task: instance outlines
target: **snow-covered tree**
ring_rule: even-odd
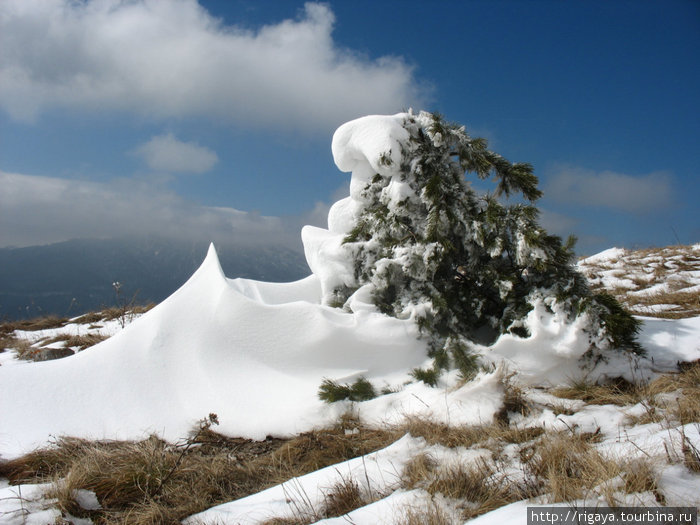
[[[413,318],[418,324],[434,361],[433,370],[416,370],[416,377],[432,383],[440,370],[456,367],[469,375],[475,370],[476,360],[470,349],[472,342],[489,343],[505,332],[526,338],[529,334],[527,316],[537,301],[568,322],[583,318],[583,331],[589,340],[591,357],[611,348],[640,352],[635,336],[639,325],[612,297],[592,294],[583,276],[574,269],[573,237],[565,243],[558,237],[547,233],[538,223],[538,210],[533,204],[541,195],[531,164],[513,163],[487,148],[485,139],[470,137],[464,127],[447,122],[436,113],[403,114],[401,139],[393,142],[401,151],[384,150],[376,161],[376,174],[365,177],[361,188],[354,187],[352,224],[343,238],[341,250],[352,260],[352,276],[332,289],[333,304],[351,309],[350,298],[359,289],[369,290],[373,303],[383,313],[400,318]],[[464,175],[496,181],[493,194],[478,194]]]

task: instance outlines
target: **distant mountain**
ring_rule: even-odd
[[[61,316],[73,316],[104,307],[115,306],[117,299],[112,283],[121,282],[121,300],[129,302],[134,297],[136,305],[161,301],[183,284],[201,264],[207,252],[208,242],[173,241],[169,239],[146,238],[140,239],[76,240],[41,246],[0,249],[0,320],[27,318],[50,314]],[[302,252],[279,246],[246,246],[216,243],[216,247],[224,272],[229,278],[240,277],[279,282],[296,280],[311,274]]]

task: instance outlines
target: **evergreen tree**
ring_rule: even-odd
[[[446,122],[439,114],[406,114],[404,125],[409,137],[403,144],[398,176],[375,175],[361,192],[362,204],[355,226],[343,241],[354,266],[355,285],[335,289],[336,303],[341,305],[361,286],[369,284],[374,303],[381,312],[400,318],[414,317],[428,343],[430,355],[434,360],[434,372],[455,367],[470,376],[478,365],[470,349],[470,342],[489,343],[505,332],[526,338],[529,334],[525,318],[538,300],[570,321],[586,315],[591,356],[611,348],[640,352],[634,337],[640,325],[609,296],[594,295],[574,266],[573,237],[563,244],[561,239],[544,231],[538,223],[539,212],[533,204],[541,195],[531,164],[513,163],[487,148],[486,140],[469,136],[464,127]],[[493,194],[479,195],[471,186],[464,173],[483,179],[492,178],[497,186]],[[433,383],[436,375],[419,370],[415,372],[417,378],[429,377]],[[389,167],[393,161],[384,155],[380,161]]]

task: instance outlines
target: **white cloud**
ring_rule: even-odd
[[[673,202],[672,177],[667,173],[660,172],[639,176],[633,176],[610,171],[596,172],[580,168],[563,166],[557,169],[546,185],[544,191],[545,197],[554,201],[590,206],[602,207],[620,211],[643,214],[660,210],[671,206]]]
[[[218,161],[218,157],[215,152],[194,142],[182,142],[171,133],[151,137],[149,141],[135,149],[133,153],[144,160],[151,170],[166,172],[195,173],[200,174],[210,170]]]
[[[290,128],[326,129],[363,114],[396,110],[421,101],[411,67],[398,57],[365,58],[337,46],[332,37],[334,14],[323,4],[307,3],[299,20],[287,20],[252,31],[235,26],[224,26],[194,0],[98,0],[77,2],[70,0],[4,0],[0,15],[0,106],[16,120],[32,122],[45,110],[56,107],[91,111],[124,110],[155,117],[207,116],[242,125],[279,126]]]
[[[77,238],[104,238],[152,234],[160,236],[248,244],[275,244],[300,249],[300,228],[308,220],[315,220],[317,214],[312,211],[300,217],[268,217],[229,208],[215,208],[196,205],[181,198],[168,189],[148,181],[125,179],[104,183],[0,172],[0,246],[26,246],[52,243]]]

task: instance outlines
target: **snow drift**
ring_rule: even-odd
[[[268,435],[289,435],[327,424],[348,408],[349,401],[326,406],[316,396],[323,377],[347,383],[363,375],[379,387],[387,385],[400,391],[360,404],[360,415],[368,422],[383,423],[416,412],[457,424],[487,422],[502,405],[502,386],[500,382],[504,368],[521,371],[522,379],[531,383],[557,383],[582,372],[578,361],[588,346],[577,339],[579,330],[543,308],[535,308],[528,319],[531,336],[523,339],[504,334],[492,347],[474,347],[495,365],[493,373],[481,373],[474,381],[462,385],[455,373],[443,375],[439,390],[417,383],[407,384],[410,370],[430,361],[413,319],[399,319],[379,314],[362,288],[352,296],[349,311],[327,306],[328,292],[350,278],[352,270],[340,246],[355,220],[362,187],[388,156],[396,166],[403,134],[400,115],[366,117],[342,126],[334,137],[332,150],[339,169],[352,172],[349,197],[336,203],[329,212],[328,229],[305,227],[301,235],[312,275],[293,283],[268,283],[224,277],[213,245],[199,270],[172,296],[117,334],[89,350],[61,360],[0,367],[0,456],[16,456],[51,441],[52,436],[69,435],[90,438],[139,439],[152,432],[172,441],[184,438],[198,420],[216,412],[223,434],[261,439]],[[677,346],[678,339],[655,337],[657,347]],[[391,190],[400,198],[402,185],[397,180]],[[391,169],[384,161],[383,172]]]
[[[395,380],[402,367],[419,365],[425,358],[425,351],[409,323],[370,312],[348,314],[308,300],[320,296],[318,279],[313,276],[298,282],[277,284],[225,279],[213,246],[203,264],[181,289],[121,332],[90,350],[61,360],[0,368],[0,393],[2,417],[0,448],[4,455],[26,451],[58,435],[129,439],[143,437],[144,432],[155,432],[172,441],[186,436],[197,420],[212,412],[219,414],[222,432],[262,439],[268,434],[287,435],[327,422],[338,414],[318,400],[316,393],[322,377],[351,378],[361,374],[371,379]]]

